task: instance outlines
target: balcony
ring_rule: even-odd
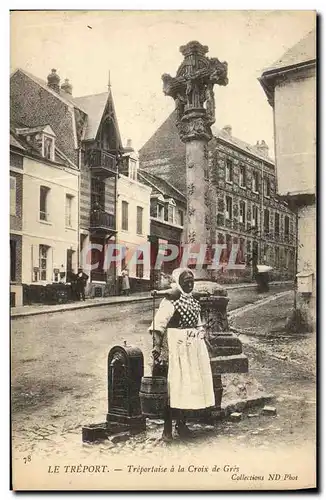
[[[87,153],[86,162],[89,167],[91,171],[94,175],[99,177],[106,178],[114,176],[117,174],[117,168],[116,157],[104,150],[100,149],[92,149]]]
[[[102,210],[92,210],[90,214],[90,231],[95,232],[108,233],[112,233],[116,232],[115,221],[115,215],[106,212]]]

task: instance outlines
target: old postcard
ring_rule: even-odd
[[[11,11],[10,136],[10,257],[12,488],[17,490],[290,490],[317,488],[316,428],[316,11]]]

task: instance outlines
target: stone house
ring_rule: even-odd
[[[306,316],[310,324],[315,325],[316,303],[316,110],[316,31],[312,30],[301,40],[287,51],[282,57],[263,72],[259,80],[273,110],[275,134],[275,152],[278,189],[279,193],[289,204],[296,214],[298,231],[297,272],[297,290],[296,305]]]
[[[285,201],[278,196],[274,161],[268,156],[268,147],[264,141],[257,141],[255,147],[234,137],[230,125],[221,130],[213,130],[213,139],[208,143],[211,216],[212,223],[211,242],[226,245],[222,253],[220,262],[222,266],[216,277],[221,281],[229,281],[234,274],[239,279],[252,280],[252,262],[267,264],[273,267],[272,279],[293,279],[295,270],[296,234],[295,216]],[[140,150],[140,168],[169,182],[186,197],[186,176],[185,145],[180,141],[175,122],[174,111]],[[230,257],[232,244],[238,246],[236,263],[244,265],[244,269],[230,271],[226,266]]]

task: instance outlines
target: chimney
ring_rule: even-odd
[[[57,75],[56,70],[57,69],[52,69],[50,74],[48,75],[47,79],[48,85],[50,88],[58,93],[60,92],[60,77]]]
[[[72,86],[69,81],[69,79],[65,79],[64,83],[61,85],[61,89],[65,92],[71,95],[72,95]]]
[[[133,152],[134,150],[133,146],[132,145],[132,141],[131,139],[127,139],[127,144],[125,148],[124,149],[125,152]]]
[[[230,136],[231,138],[232,134],[232,129],[231,125],[227,125],[222,128],[222,132],[226,135]]]
[[[264,140],[261,140],[261,142],[257,141],[256,146],[255,146],[258,151],[262,156],[267,158],[268,156],[269,151],[269,147],[268,146]]]

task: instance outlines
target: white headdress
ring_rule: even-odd
[[[176,268],[172,273],[172,278],[175,283],[176,286],[182,294],[189,295],[193,292],[186,293],[182,288],[179,281],[180,280],[180,276],[184,273],[190,273],[194,279],[194,274],[192,270],[188,268]]]

